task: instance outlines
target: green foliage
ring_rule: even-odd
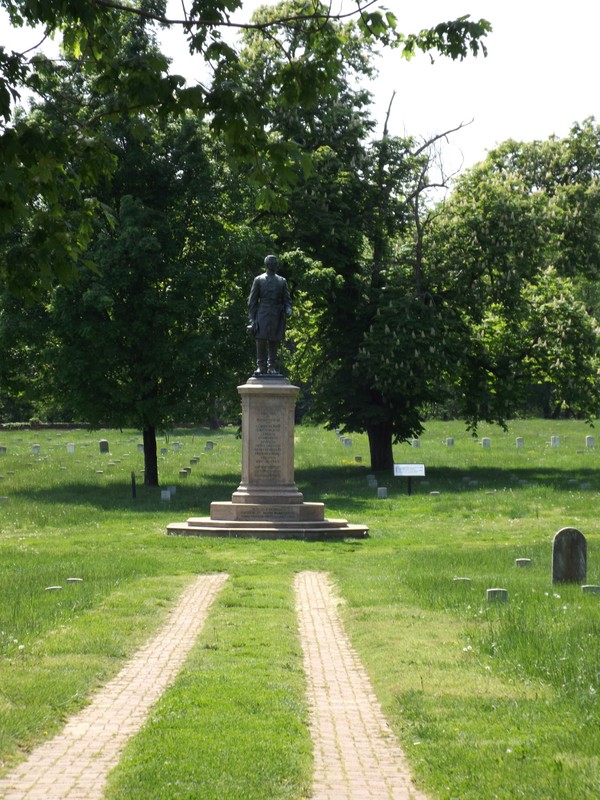
[[[114,165],[101,121],[110,118],[123,118],[143,112],[166,115],[190,110],[209,119],[214,133],[243,167],[246,179],[258,185],[256,200],[259,208],[283,210],[286,185],[294,183],[297,170],[309,170],[308,157],[300,142],[282,139],[272,127],[265,99],[275,94],[280,105],[291,112],[299,106],[305,108],[332,94],[338,77],[359,39],[393,45],[403,41],[392,13],[360,6],[350,14],[357,22],[338,23],[345,16],[318,2],[286,2],[274,8],[259,9],[253,22],[241,26],[254,33],[255,49],[276,47],[286,56],[265,70],[264,90],[257,95],[247,83],[244,64],[236,47],[222,41],[221,30],[237,26],[230,15],[242,6],[240,0],[195,0],[186,11],[186,19],[176,23],[165,18],[165,0],[146,0],[138,5],[78,0],[66,2],[2,0],[0,6],[7,11],[14,27],[44,25],[47,35],[61,36],[64,63],[56,63],[42,57],[0,50],[0,135],[1,142],[0,185],[6,189],[0,196],[0,279],[14,291],[33,299],[56,283],[66,283],[76,275],[79,255],[89,246],[98,214],[97,186],[109,178]],[[167,59],[157,51],[150,53],[141,46],[154,24],[180,28],[192,53],[197,53],[212,67],[214,78],[210,86],[186,86],[181,76],[169,74]],[[488,23],[469,23],[464,18],[410,38],[411,45],[462,58],[468,48],[476,52],[489,29]],[[56,103],[54,126],[48,130],[48,105],[43,114],[14,121],[14,105],[23,89]],[[75,110],[63,101],[68,90],[62,78],[71,69],[71,80],[87,85],[87,92]]]

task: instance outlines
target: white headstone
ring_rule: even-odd
[[[379,487],[377,490],[377,495],[378,499],[387,499],[388,495],[386,487]]]
[[[489,448],[491,445],[491,441],[489,437],[483,437],[481,443],[484,448]]]
[[[450,447],[454,446],[454,438],[451,437],[447,437],[445,441],[446,446]]]
[[[36,444],[32,445],[32,454],[35,455],[39,455],[41,451],[41,447],[39,444]]]
[[[589,448],[594,448],[595,444],[595,441],[594,436],[588,435],[587,435],[585,439],[586,447]]]
[[[560,440],[558,436],[551,436],[550,445],[554,448],[558,448],[560,443]]]
[[[519,450],[520,449],[524,448],[524,438],[522,437],[517,437],[516,440],[516,446]]]
[[[415,448],[419,448],[420,446],[420,440],[418,439],[412,439],[411,444],[411,446]]]
[[[67,447],[67,452],[70,453],[74,453],[75,451],[75,444],[73,443],[68,443],[66,447]]]
[[[170,501],[171,497],[171,493],[168,489],[166,490],[161,490],[161,501]]]

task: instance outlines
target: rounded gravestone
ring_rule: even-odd
[[[587,544],[585,536],[576,528],[566,527],[558,531],[553,539],[552,554],[552,583],[563,582],[585,583],[587,572]]]

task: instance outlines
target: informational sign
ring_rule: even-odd
[[[394,464],[394,476],[399,477],[421,477],[425,476],[425,464]]]

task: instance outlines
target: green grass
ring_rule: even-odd
[[[169,504],[142,483],[141,437],[134,432],[1,432],[0,443],[8,448],[0,463],[0,563],[0,758],[7,769],[39,741],[51,735],[157,626],[186,583],[196,574],[224,570],[231,574],[180,677],[158,703],[142,732],[131,741],[109,785],[109,798],[302,798],[309,793],[312,768],[302,665],[292,594],[294,572],[303,569],[329,570],[343,599],[345,625],[370,675],[383,708],[405,748],[418,781],[431,798],[596,798],[600,792],[600,596],[583,595],[579,586],[551,584],[551,542],[559,527],[577,526],[588,539],[588,583],[600,583],[600,539],[597,510],[600,487],[600,449],[584,448],[589,428],[578,422],[515,421],[508,433],[484,426],[478,435],[491,437],[491,449],[483,448],[457,423],[431,423],[417,448],[397,446],[395,461],[426,463],[426,478],[413,480],[413,495],[408,497],[406,480],[378,474],[390,497],[381,501],[367,484],[367,438],[354,435],[352,450],[342,447],[334,434],[306,426],[296,430],[296,480],[307,501],[324,500],[328,515],[369,524],[369,540],[323,543],[243,541],[165,536],[167,523],[207,514],[211,500],[227,500],[240,482],[240,442],[233,431],[176,431],[159,463],[161,483],[178,487]],[[507,605],[488,607],[485,591],[494,585],[509,590]],[[177,473],[194,455],[201,459],[185,481]],[[98,439],[109,439],[111,454],[99,454]],[[532,558],[531,568],[516,568],[519,556]],[[137,476],[137,498],[131,494],[131,471]],[[549,447],[550,435],[560,435],[560,448]],[[211,453],[203,450],[207,438],[217,443]],[[526,438],[523,450],[515,448],[515,436]],[[441,443],[450,435],[456,440],[453,449]],[[41,444],[40,456],[32,455],[31,444]],[[75,442],[75,453],[67,453],[66,442]]]

